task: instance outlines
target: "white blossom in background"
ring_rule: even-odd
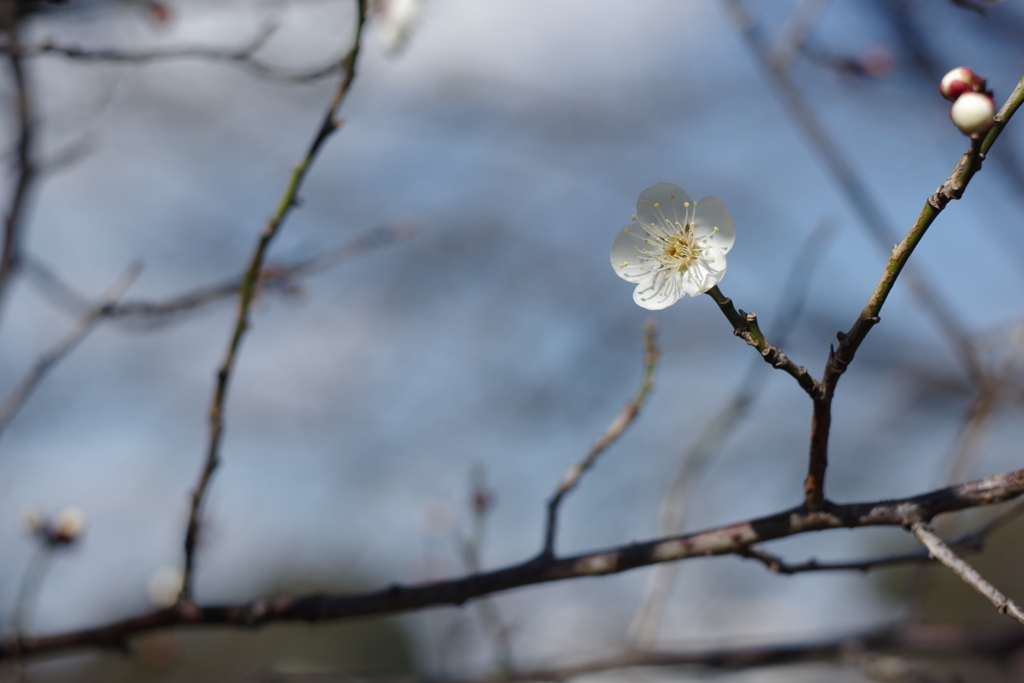
[[[183,585],[183,575],[180,569],[173,567],[162,567],[153,574],[147,584],[147,596],[153,605],[164,608],[173,606],[177,601]]]
[[[84,531],[85,519],[83,512],[79,509],[74,507],[69,507],[58,512],[54,519],[53,526],[53,530],[57,540],[69,543],[73,541]]]
[[[379,29],[381,39],[387,52],[393,56],[398,55],[405,47],[420,17],[422,0],[377,0],[376,11],[381,21]]]
[[[615,239],[611,251],[611,263],[618,276],[637,285],[633,297],[637,305],[650,310],[662,310],[687,295],[694,296],[707,292],[723,278],[726,268],[726,255],[735,242],[735,229],[731,216],[720,200],[714,197],[706,197],[698,202],[693,202],[683,189],[673,184],[659,183],[641,193],[632,223],[624,228]]]

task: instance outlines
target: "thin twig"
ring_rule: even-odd
[[[870,558],[842,561],[824,562],[813,559],[797,564],[791,564],[757,546],[751,546],[737,554],[762,562],[773,572],[789,575],[813,571],[856,571],[867,572],[874,569],[904,564],[931,562],[934,558],[925,550],[912,551]],[[963,554],[977,553],[982,551],[989,536],[995,531],[1019,516],[1024,510],[1024,503],[1018,502],[990,519],[980,526],[949,541],[948,546]]]
[[[824,478],[827,465],[827,446],[831,412],[831,404],[836,385],[871,328],[879,322],[879,314],[891,290],[914,250],[936,218],[950,201],[960,198],[990,148],[1014,113],[1024,101],[1024,79],[1023,77],[995,117],[995,124],[983,138],[974,139],[970,148],[963,154],[946,180],[927,200],[917,220],[900,243],[894,246],[887,266],[866,305],[847,333],[838,332],[839,347],[831,349],[821,384],[822,391],[814,406],[809,470],[805,485],[806,503],[810,509],[818,509],[824,504]]]
[[[759,327],[755,314],[737,310],[730,299],[724,296],[716,285],[707,292],[718,305],[733,327],[735,335],[740,337],[760,352],[765,362],[776,368],[784,371],[796,379],[799,385],[812,397],[818,392],[818,382],[808,371],[805,366],[799,366],[789,359],[783,351],[767,342]]]
[[[789,20],[772,47],[769,54],[769,59],[772,69],[786,70],[791,66],[797,55],[803,48],[806,42],[818,23],[822,13],[828,4],[828,0],[802,0],[794,10]]]
[[[0,312],[3,307],[14,274],[20,264],[21,235],[29,195],[36,173],[33,157],[35,137],[35,126],[31,86],[21,56],[15,52],[9,55],[8,60],[15,89],[15,106],[18,135],[16,148],[17,160],[17,176],[12,188],[5,217],[2,247],[0,251]],[[19,18],[11,16],[8,34],[10,45],[20,45]]]
[[[965,582],[992,603],[1000,613],[1009,615],[1024,625],[1024,612],[1019,605],[1009,599],[984,578],[970,565],[953,552],[931,528],[926,521],[918,521],[911,525],[910,530],[922,545],[926,547],[932,556],[951,570]]]
[[[950,484],[962,480],[979,451],[984,439],[991,417],[1001,398],[998,383],[994,376],[991,381],[984,381],[979,384],[967,409],[961,429],[956,440],[945,481]]]
[[[471,471],[470,503],[471,523],[471,530],[468,536],[459,539],[459,548],[466,573],[478,573],[481,569],[481,556],[485,542],[488,517],[493,508],[494,495],[487,487],[482,466],[476,466]],[[494,642],[495,650],[495,668],[498,678],[512,678],[515,669],[511,644],[511,629],[506,623],[494,601],[488,596],[482,596],[476,603],[478,613],[485,629]]]
[[[102,48],[93,49],[61,44],[48,40],[34,45],[22,46],[11,44],[0,46],[0,52],[13,57],[23,58],[41,56],[58,56],[77,62],[137,65],[171,61],[195,59],[224,63],[237,66],[259,77],[288,82],[303,83],[321,79],[338,72],[342,67],[343,58],[334,58],[320,66],[303,70],[285,69],[256,59],[254,55],[263,48],[277,28],[272,25],[266,25],[250,41],[237,48],[227,48],[208,46],[185,46],[139,50]]]
[[[654,564],[707,556],[739,554],[752,545],[775,539],[828,529],[905,525],[932,520],[936,515],[1008,501],[1024,495],[1024,470],[1018,470],[904,499],[846,504],[829,504],[824,511],[808,512],[802,505],[772,515],[674,537],[624,545],[562,558],[537,557],[519,564],[449,580],[409,586],[395,584],[376,591],[346,595],[315,595],[269,598],[231,605],[180,605],[101,626],[0,644],[0,659],[47,652],[53,653],[86,647],[121,647],[129,636],[177,625],[214,625],[246,628],[279,621],[318,621],[407,612],[433,606],[462,604],[471,599],[520,587],[584,577],[614,574]]]
[[[570,467],[548,502],[544,542],[540,557],[554,557],[559,507],[564,497],[576,487],[582,477],[594,464],[598,458],[625,430],[634,421],[653,386],[653,375],[660,355],[655,340],[656,324],[654,320],[649,320],[645,326],[644,332],[645,354],[645,364],[640,386],[633,398],[626,404],[621,412],[595,442],[585,457]]]
[[[292,209],[297,205],[299,191],[318,153],[325,142],[341,125],[337,113],[354,80],[367,8],[367,0],[357,0],[357,24],[352,47],[341,63],[344,72],[323,120],[307,152],[294,171],[277,209],[264,228],[244,273],[240,290],[237,317],[225,357],[219,369],[209,415],[210,434],[206,458],[197,484],[192,493],[191,506],[184,545],[185,555],[182,589],[179,602],[186,604],[191,602],[193,569],[203,503],[213,474],[219,463],[219,455],[224,423],[223,414],[231,375],[243,337],[249,325],[249,313],[257,288],[267,249]]]
[[[36,546],[20,582],[14,607],[10,621],[10,627],[14,637],[19,638],[27,631],[42,585],[50,567],[53,551],[53,546],[41,543]]]
[[[394,223],[373,229],[342,245],[307,259],[291,264],[268,263],[261,269],[256,287],[256,295],[274,289],[289,290],[297,280],[326,270],[367,252],[397,243],[415,234],[416,226],[406,223]],[[109,309],[106,314],[110,318],[145,325],[157,325],[170,319],[175,315],[194,310],[204,305],[238,294],[242,285],[242,278],[234,278],[217,284],[204,287],[175,297],[165,301],[124,301]]]
[[[114,282],[103,296],[100,302],[80,317],[69,332],[54,346],[38,358],[23,378],[0,404],[0,435],[4,431],[17,411],[21,408],[49,370],[75,348],[95,327],[103,319],[105,311],[109,310],[125,292],[141,270],[141,266],[136,264],[131,266]]]

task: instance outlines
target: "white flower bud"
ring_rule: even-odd
[[[951,107],[950,118],[960,131],[966,135],[973,135],[985,132],[993,125],[996,110],[992,98],[986,94],[974,92],[965,92],[957,99]]]
[[[72,542],[79,536],[83,529],[85,520],[84,515],[80,509],[72,507],[61,510],[54,519],[53,529],[56,540],[63,542]]]
[[[944,98],[950,101],[956,101],[961,94],[971,91],[979,91],[983,89],[983,79],[979,78],[973,71],[965,67],[957,67],[948,72],[942,79],[940,83],[940,92]]]

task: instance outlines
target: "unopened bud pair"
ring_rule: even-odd
[[[963,134],[974,137],[986,132],[994,124],[995,105],[990,92],[985,90],[985,80],[979,77],[971,70],[965,67],[957,67],[947,73],[941,80],[940,91],[944,98],[953,102],[950,117],[954,124]]]
[[[71,544],[80,536],[84,528],[84,515],[78,508],[70,507],[60,511],[51,519],[34,510],[27,511],[23,517],[25,526],[30,533],[37,536],[45,543],[52,546]]]

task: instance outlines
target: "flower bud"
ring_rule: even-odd
[[[968,136],[982,133],[988,130],[993,124],[996,111],[992,98],[988,94],[973,92],[965,92],[953,103],[949,117],[961,132]]]
[[[958,67],[949,71],[942,79],[940,83],[940,92],[945,99],[955,102],[961,94],[970,91],[980,91],[984,89],[984,80],[980,78],[971,70],[965,67]]]
[[[55,542],[66,543],[71,543],[80,535],[84,527],[84,514],[77,508],[66,508],[57,513],[54,519],[53,528],[53,534]]]

